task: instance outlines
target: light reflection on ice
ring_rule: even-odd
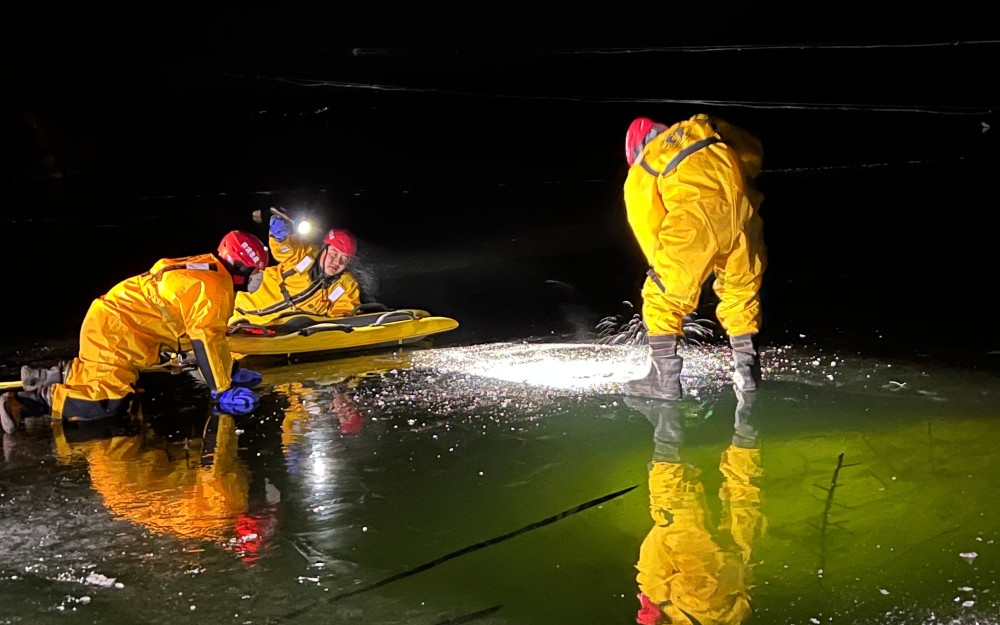
[[[464,374],[508,382],[558,389],[589,391],[612,388],[644,373],[646,365],[646,350],[640,347],[561,344],[536,344],[497,343],[473,346],[432,350],[413,354],[414,367],[427,367],[441,373]]]
[[[428,368],[440,373],[461,374],[555,390],[562,390],[588,394],[621,393],[624,382],[642,377],[649,367],[647,346],[611,346],[588,344],[551,343],[495,343],[481,345],[430,350],[413,354],[414,368]],[[718,380],[726,376],[729,355],[728,348],[699,347],[683,347],[678,351],[685,359],[684,378],[697,378],[701,382]]]
[[[600,345],[585,343],[521,343],[497,343],[417,351],[411,354],[413,368],[426,371],[425,384],[440,382],[434,375],[456,374],[540,389],[573,392],[577,394],[621,394],[624,382],[644,376],[649,366],[648,346]],[[787,346],[774,346],[761,349],[762,379],[791,381],[817,386],[855,384],[868,388],[872,385],[890,390],[907,389],[907,382],[887,377],[894,364],[856,358],[847,367],[848,361],[840,355],[821,354]],[[685,359],[682,380],[686,392],[694,395],[720,389],[731,384],[732,369],[730,348],[724,343],[697,346],[681,344],[677,352]],[[917,377],[919,373],[897,364],[894,377],[904,373]]]
[[[580,398],[623,393],[625,381],[642,377],[649,370],[648,346],[602,345],[587,343],[548,343],[508,342],[414,351],[410,355],[410,368],[381,375],[381,383],[359,390],[360,396],[372,410],[391,414],[396,407],[420,408],[424,414],[480,413],[484,409],[499,423],[506,420],[508,410],[541,418],[543,409],[561,410],[555,401],[560,398]],[[696,399],[729,387],[732,373],[731,353],[727,344],[697,346],[681,345],[677,351],[684,359],[682,382],[686,394]],[[844,361],[836,356],[819,358],[814,354],[803,353],[784,348],[774,348],[763,355],[764,379],[784,377],[812,384],[829,384],[833,378],[832,369]],[[419,430],[429,425],[410,416],[404,423],[410,428]]]

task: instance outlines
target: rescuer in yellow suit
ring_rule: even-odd
[[[648,474],[650,513],[655,523],[641,544],[636,568],[640,607],[636,620],[641,625],[679,624],[690,625],[734,625],[744,622],[751,614],[750,593],[752,586],[752,545],[766,524],[760,509],[762,469],[756,429],[749,420],[754,394],[737,390],[738,402],[735,431],[730,445],[722,452],[719,467],[723,480],[718,494],[723,505],[721,522],[713,528],[699,469],[681,460],[680,451],[683,444],[683,425],[676,402],[626,397],[627,405],[645,414],[654,427],[654,451]]]
[[[683,336],[683,318],[697,307],[704,282],[714,273],[713,288],[720,300],[716,309],[717,318],[728,335],[733,355],[733,383],[742,390],[754,391],[762,376],[756,338],[761,326],[760,290],[766,265],[766,251],[759,208],[763,197],[752,184],[762,167],[761,142],[746,131],[703,113],[669,126],[643,116],[632,121],[626,135],[626,158],[630,167],[624,187],[624,200],[629,224],[650,268],[642,289],[644,322],[647,328],[652,362],[646,377],[626,383],[626,395],[672,400],[682,397],[680,377],[684,360],[677,354],[678,339]]]
[[[246,292],[237,294],[234,314],[229,321],[230,326],[242,320],[253,324],[266,325],[289,311],[332,317],[350,315],[360,303],[361,297],[358,281],[346,268],[356,254],[356,240],[347,230],[331,229],[324,236],[323,245],[319,248],[292,233],[291,223],[283,217],[272,214],[269,225],[269,248],[277,264],[266,269],[261,288],[252,293]]]
[[[235,367],[226,339],[227,321],[232,314],[235,291],[250,291],[258,286],[270,258],[260,239],[246,232],[232,231],[223,238],[216,253],[157,261],[149,271],[122,281],[92,303],[81,326],[78,357],[50,368],[22,367],[22,391],[5,393],[0,399],[0,415],[5,432],[14,432],[23,417],[51,414],[56,419],[88,421],[126,413],[135,391],[134,385],[143,369],[157,365],[163,349],[193,351],[199,371],[222,410],[235,414],[250,413],[260,400],[248,387],[260,382],[259,373]]]

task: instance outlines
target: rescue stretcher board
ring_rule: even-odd
[[[311,315],[295,315],[279,323],[259,327],[251,324],[232,326],[226,338],[235,358],[259,355],[291,355],[318,352],[331,352],[390,347],[410,344],[434,335],[456,329],[459,324],[455,319],[431,315],[426,311],[415,309],[400,309],[338,318],[329,318]]]

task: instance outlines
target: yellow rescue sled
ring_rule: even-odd
[[[266,326],[244,322],[236,322],[228,328],[227,339],[234,357],[288,355],[325,352],[332,353],[368,349],[378,349],[411,344],[458,327],[459,323],[451,318],[431,315],[428,311],[417,309],[391,309],[381,304],[371,303],[358,306],[352,315],[334,318],[302,313],[285,314]]]

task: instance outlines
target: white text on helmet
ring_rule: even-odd
[[[256,252],[254,251],[246,241],[241,242],[241,246],[255,263],[259,263],[260,259]]]

